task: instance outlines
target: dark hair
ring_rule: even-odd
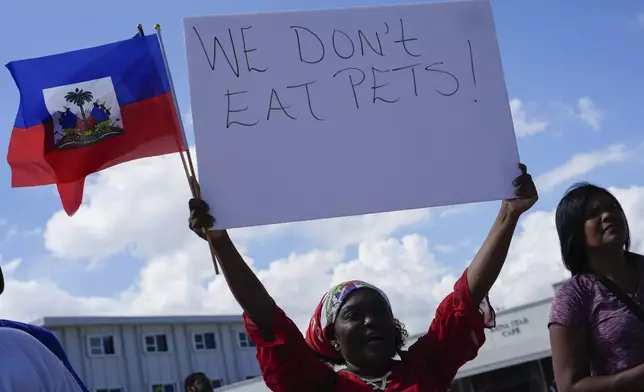
[[[190,387],[194,387],[195,382],[199,380],[202,380],[207,384],[206,389],[205,388],[204,392],[210,390],[211,392],[214,388],[208,388],[207,386],[212,386],[212,383],[212,382],[205,373],[201,372],[196,372],[187,376],[184,382],[184,391],[188,391],[189,386]]]
[[[622,207],[614,195],[604,188],[584,182],[573,185],[566,193],[559,203],[556,210],[556,226],[559,238],[562,256],[565,267],[574,275],[587,272],[591,272],[589,263],[586,252],[586,243],[584,225],[587,218],[587,206],[592,197],[597,196],[603,196],[608,198],[615,203],[616,207],[623,213]],[[630,233],[627,220],[626,223],[626,240],[624,246],[625,251],[630,255],[628,251],[630,247]]]
[[[395,328],[395,342],[396,354],[400,355],[404,346],[409,335],[403,323],[398,320],[394,318]],[[338,366],[342,366],[347,365],[343,358],[339,359],[335,359],[327,358],[317,354],[318,359],[331,365]]]

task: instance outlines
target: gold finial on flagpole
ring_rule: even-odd
[[[138,30],[140,36],[143,37],[144,35],[143,27],[142,24],[138,24],[137,26],[137,30]]]

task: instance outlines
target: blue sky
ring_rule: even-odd
[[[515,125],[529,135],[519,135],[520,156],[535,177],[542,176],[541,199],[534,211],[551,212],[565,189],[575,181],[582,179],[621,189],[644,185],[643,129],[644,97],[644,4],[636,0],[609,2],[598,0],[557,1],[525,0],[519,1],[497,0],[492,3],[509,96],[514,100]],[[78,2],[64,1],[31,0],[4,4],[0,15],[1,63],[87,47],[127,38],[135,33],[137,24],[142,23],[150,34],[154,24],[160,22],[182,113],[189,113],[187,72],[181,17],[215,14],[312,9],[359,5],[399,3],[395,1],[356,0],[334,1],[309,0],[306,4],[290,0],[208,1],[136,1],[114,0],[108,5],[80,6]],[[18,285],[40,287],[51,285],[72,297],[112,300],[129,289],[139,294],[144,280],[141,270],[152,266],[158,254],[141,248],[140,238],[125,239],[120,247],[97,262],[95,258],[103,241],[120,232],[128,232],[129,219],[112,226],[94,222],[88,239],[98,241],[96,255],[80,252],[81,257],[70,261],[74,240],[63,243],[67,250],[57,252],[45,244],[46,225],[62,207],[53,187],[10,189],[10,166],[0,164],[0,192],[3,202],[0,208],[0,252],[4,264],[20,258],[22,264],[9,275]],[[484,237],[496,211],[498,203],[486,203],[456,210],[434,209],[424,216],[389,225],[373,237],[340,244],[328,233],[353,229],[342,222],[322,222],[320,227],[312,226],[311,235],[303,235],[296,229],[285,229],[263,235],[239,233],[244,250],[254,261],[256,268],[264,270],[274,261],[295,253],[304,255],[315,249],[340,251],[345,262],[353,260],[375,240],[401,242],[404,236],[416,235],[429,241],[429,250],[437,257],[439,265],[456,271],[464,266]],[[7,70],[0,72],[0,134],[7,147],[18,104],[18,93]],[[186,302],[185,307],[155,307],[156,312],[221,311],[229,308],[201,308]],[[50,311],[45,307],[22,312],[20,303],[12,303],[9,312],[17,317],[33,317],[33,313]],[[59,313],[101,312],[105,307],[66,308],[62,306],[52,311]],[[162,237],[164,228],[151,221],[149,230],[137,232],[142,236]],[[162,222],[185,230],[185,217],[179,216]],[[97,185],[93,208],[98,208],[102,182],[94,175]],[[634,208],[644,216],[644,201],[637,199]],[[195,278],[194,284],[207,286],[211,278]],[[71,233],[85,226],[76,222],[68,227]],[[99,215],[85,214],[75,219],[100,219]],[[114,311],[132,312],[137,311],[126,307]],[[529,296],[546,291],[536,290],[525,295]],[[168,255],[174,251],[166,241]],[[42,295],[36,289],[24,292]],[[177,250],[184,243],[177,238]],[[161,192],[170,191],[160,184]],[[66,228],[63,222],[55,228]]]

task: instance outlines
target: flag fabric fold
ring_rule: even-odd
[[[185,151],[184,141],[169,82],[159,41],[156,35],[136,36],[130,39],[92,48],[43,57],[12,62],[7,65],[20,94],[20,103],[9,145],[7,159],[12,171],[12,187],[27,187],[53,184],[57,186],[64,209],[71,217],[82,204],[85,177],[121,163],[143,158]]]

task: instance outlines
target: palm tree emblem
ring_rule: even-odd
[[[87,119],[85,111],[83,107],[85,103],[90,103],[93,99],[93,94],[89,91],[85,91],[81,89],[76,88],[74,92],[68,92],[64,97],[67,102],[77,105],[80,109],[81,117],[84,123]]]

